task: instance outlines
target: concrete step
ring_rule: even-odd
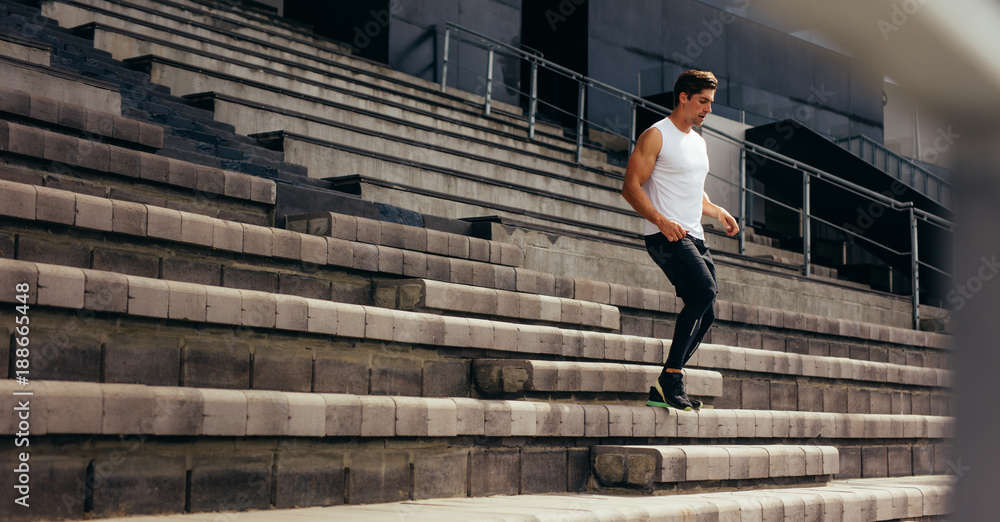
[[[0,56],[0,75],[3,79],[3,86],[9,89],[28,92],[60,102],[78,106],[84,106],[98,112],[119,116],[121,112],[121,96],[117,86],[101,81],[74,74],[63,70],[5,56]]]
[[[377,305],[389,308],[470,317],[480,317],[529,322],[534,324],[583,328],[615,332],[619,330],[619,316],[617,308],[592,302],[527,293],[522,293],[423,279],[403,279],[397,280],[379,281],[375,287],[375,300]]]
[[[444,122],[440,116],[398,115],[398,111],[365,109],[328,100],[303,99],[293,94],[267,93],[266,101],[237,98],[226,94],[211,93],[188,96],[192,101],[213,105],[217,120],[233,124],[241,134],[256,135],[281,130],[347,146],[362,146],[376,153],[412,157],[414,161],[456,170],[493,172],[493,177],[504,180],[503,170],[515,170],[521,183],[532,183],[524,179],[534,175],[545,178],[551,187],[558,181],[568,182],[566,193],[592,188],[598,201],[617,203],[623,176],[596,169],[580,168],[567,153],[552,150],[512,136],[470,129]],[[170,74],[174,82],[183,81],[185,71],[177,69],[177,74]],[[240,90],[250,91],[249,79],[241,77]],[[218,79],[230,84],[235,78],[212,78],[214,85]],[[226,85],[219,90],[232,91],[233,87]],[[247,92],[257,98],[265,93]],[[295,86],[301,83],[297,80],[292,80]]]
[[[0,86],[0,111],[24,118],[48,126],[56,126],[87,135],[102,138],[106,141],[129,144],[135,147],[155,151],[163,147],[164,132],[161,126],[90,109],[84,106],[59,101],[36,94]]]
[[[137,27],[166,44],[171,42],[186,43],[198,53],[198,49],[205,48],[216,54],[242,60],[262,60],[259,65],[273,66],[278,61],[294,68],[304,65],[320,68],[349,79],[370,84],[369,89],[386,89],[408,95],[411,102],[422,103],[427,99],[434,100],[440,107],[464,110],[468,115],[481,113],[482,97],[454,90],[446,95],[439,92],[440,86],[391,70],[384,66],[338,54],[324,56],[322,50],[310,51],[287,46],[269,39],[259,39],[235,34],[220,27],[194,23],[174,17],[160,17],[152,14],[119,9],[120,2],[102,7],[69,1],[45,5],[44,15],[58,19],[64,27],[74,27],[95,22],[111,27],[117,27],[119,35]],[[495,110],[490,121],[527,128],[523,118],[516,116],[522,112],[519,108],[494,102]],[[540,125],[538,139],[567,148],[570,142],[562,138],[562,129]],[[588,159],[596,159],[597,154],[586,150]],[[123,60],[136,54],[115,56]]]
[[[840,458],[837,448],[832,446],[794,445],[733,446],[729,445],[694,446],[629,446],[601,445],[592,447],[595,478],[603,488],[623,487],[658,492],[686,492],[702,486],[709,481],[720,481],[724,488],[728,484],[735,489],[743,489],[753,484],[775,487],[775,483],[801,485],[812,483],[825,486],[839,471]]]
[[[295,56],[290,59],[283,58],[280,50],[274,49],[258,52],[241,47],[239,42],[225,43],[226,37],[219,34],[220,41],[169,30],[148,22],[144,23],[148,31],[141,34],[133,31],[136,20],[118,18],[97,14],[99,21],[75,28],[74,32],[92,39],[96,47],[111,52],[116,59],[125,60],[141,56],[154,55],[163,60],[174,61],[211,72],[258,78],[292,93],[325,89],[322,98],[334,103],[348,101],[344,96],[353,96],[370,104],[383,104],[382,114],[407,111],[414,123],[424,123],[427,117],[435,118],[435,126],[453,129],[470,137],[492,132],[529,151],[540,150],[570,160],[576,145],[561,137],[562,130],[558,128],[558,135],[536,132],[536,138],[528,141],[526,124],[520,118],[484,117],[481,111],[464,103],[442,98],[436,90],[418,89],[386,81],[383,77],[367,75],[350,69],[338,62],[318,61],[311,56]],[[586,149],[584,156],[585,164],[622,175],[623,169],[607,165],[602,156]],[[188,83],[174,83],[178,92],[191,94],[202,92]],[[357,108],[358,103],[349,104]]]
[[[600,437],[717,439],[721,438],[798,439],[821,437],[832,439],[950,439],[953,422],[949,417],[906,415],[887,417],[878,415],[705,409],[689,412],[641,406],[440,398],[284,392],[265,390],[232,390],[167,386],[31,380],[26,387],[11,379],[0,380],[0,401],[12,410],[18,398],[12,392],[32,392],[32,435],[99,434],[113,435],[140,434],[188,436],[399,437],[444,437],[467,436],[506,437]],[[0,433],[11,436],[18,431],[16,419],[9,417],[0,424]]]
[[[661,372],[661,365],[644,365],[520,359],[476,359],[472,366],[474,380],[480,391],[491,396],[503,394],[522,394],[526,392],[544,392],[566,394],[578,392],[601,393],[606,392],[636,394],[647,394],[650,385]],[[719,372],[706,370],[687,369],[683,370],[686,392],[691,396],[711,400],[723,395],[723,376]]]
[[[593,494],[527,495],[465,499],[439,499],[408,501],[367,506],[340,506],[320,508],[240,513],[240,521],[254,522],[271,520],[275,517],[293,517],[304,522],[318,522],[332,519],[348,521],[395,522],[403,512],[410,521],[441,521],[551,522],[569,520],[631,520],[639,518],[667,522],[683,522],[694,519],[719,520],[738,522],[795,520],[854,521],[931,520],[950,514],[949,504],[954,480],[946,475],[882,479],[835,480],[826,486],[662,496],[614,496]],[[162,517],[108,519],[109,521],[138,522],[201,520],[197,514]]]
[[[34,160],[56,162],[65,168],[74,167],[122,178],[131,178],[137,183],[191,190],[215,196],[221,196],[268,205],[274,205],[276,190],[273,181],[241,173],[211,168],[115,145],[102,143],[16,123],[0,120],[0,151]],[[47,203],[42,210],[56,222],[71,224],[75,218],[71,208]],[[33,199],[30,194],[34,187],[17,187],[27,198],[21,203],[25,205]],[[33,209],[25,208],[24,218],[34,213]],[[58,197],[72,197],[71,194],[58,194]],[[7,186],[11,191],[16,188],[8,182]],[[138,126],[130,127],[138,132]],[[141,226],[140,222],[131,226]]]
[[[12,34],[0,34],[0,56],[4,56],[18,60],[46,67],[50,66],[51,50],[51,46],[45,43],[25,38]]]
[[[323,212],[304,215],[291,215],[286,217],[286,229],[299,233],[336,238],[344,240],[460,259],[516,267],[520,265],[522,254],[516,245],[453,233],[330,212]]]

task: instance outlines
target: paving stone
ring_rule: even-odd
[[[390,437],[395,435],[395,421],[396,417],[395,408],[395,403],[391,397],[364,396],[360,397],[361,405],[361,424],[360,435],[365,437],[372,436],[385,436]]]
[[[100,385],[94,382],[45,382],[46,430],[48,434],[70,433],[85,434],[93,434],[100,433],[103,425],[103,396]]]
[[[266,257],[270,257],[272,253],[273,233],[271,228],[259,226],[243,223],[243,249],[244,253],[262,256]]]
[[[167,183],[169,179],[170,164],[168,158],[147,153],[140,153],[140,169],[139,178],[162,183]]]
[[[243,307],[242,304],[242,296],[240,290],[208,286],[210,287],[205,287],[206,293],[206,321],[210,323],[217,323],[233,325],[238,325],[242,324]]]
[[[213,246],[215,230],[215,220],[206,216],[186,212],[182,213],[181,232],[181,241],[187,243],[208,247]]]
[[[378,271],[378,248],[374,245],[368,244],[354,243],[353,253],[354,257],[353,262],[353,268],[366,271],[374,272]],[[430,259],[428,262],[428,276],[430,276]]]
[[[199,191],[214,194],[224,194],[225,188],[225,182],[223,170],[217,168],[201,165],[196,165],[197,179],[197,183],[195,188]]]
[[[243,252],[243,226],[239,223],[218,219],[213,221],[213,228],[212,247],[215,249],[233,252]],[[325,263],[325,241],[323,247],[324,261]]]
[[[199,390],[181,387],[160,387],[155,389],[155,413],[153,433],[157,435],[194,435],[202,433],[203,411],[204,402]]]
[[[270,205],[275,204],[276,198],[276,185],[274,181],[267,179],[251,176],[251,194],[250,199],[253,201]]]
[[[6,197],[0,199],[0,215],[30,220],[34,220],[36,216],[37,187],[5,181],[0,181],[0,187],[4,192]]]
[[[59,190],[44,187],[37,187],[36,189],[35,219],[48,222],[70,225],[74,223],[76,214],[75,201],[75,194]]]
[[[324,394],[322,396],[327,405],[326,424],[326,432],[328,436],[359,436],[362,432],[362,402],[360,397],[354,395]],[[375,398],[377,402],[388,400],[394,409],[394,403],[388,398]],[[394,410],[389,412],[392,416],[393,424],[395,419]]]
[[[112,145],[109,146],[108,167],[108,172],[131,178],[139,178],[141,170],[141,152],[126,149]],[[101,161],[102,157],[98,156],[93,161]]]
[[[183,240],[182,229],[182,225],[183,219],[179,211],[153,206],[147,206],[147,235],[150,237],[179,242]]]
[[[46,131],[36,128],[17,124],[9,123],[7,150],[12,153],[19,154],[35,158],[42,158],[44,149],[43,144]]]
[[[271,436],[288,434],[289,407],[286,394],[274,391],[260,390],[245,390],[244,393],[247,397],[247,436],[258,435]]]
[[[128,281],[128,314],[160,318],[168,318],[169,288],[166,281],[132,276],[126,276]]]

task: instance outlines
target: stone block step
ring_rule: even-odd
[[[480,391],[489,395],[512,394],[527,392],[545,392],[567,394],[576,392],[646,394],[649,388],[661,371],[661,366],[567,361],[553,361],[518,359],[487,359],[477,358],[472,366],[474,380]],[[707,370],[683,369],[685,387],[688,395],[709,399],[723,396],[723,376],[718,372]]]
[[[954,479],[948,475],[882,479],[838,480],[824,486],[660,496],[639,496],[594,494],[524,495],[461,499],[429,499],[363,506],[338,506],[319,508],[239,513],[240,521],[259,522],[285,517],[308,522],[332,520],[375,522],[396,522],[403,512],[410,521],[440,521],[551,522],[571,520],[655,520],[665,522],[687,522],[693,520],[722,520],[736,522],[822,521],[839,522],[861,522],[907,520],[936,520],[951,513],[949,507]],[[165,521],[203,520],[203,515],[177,515],[161,518]],[[156,521],[160,518],[120,518],[108,522]]]
[[[191,94],[188,99],[205,106],[212,105],[218,120],[234,125],[241,134],[254,135],[280,130],[346,146],[365,147],[373,152],[413,158],[417,162],[460,171],[494,170],[493,177],[506,179],[504,174],[510,170],[542,178],[551,186],[563,181],[567,192],[589,190],[599,202],[606,203],[619,194],[622,176],[597,169],[581,168],[573,161],[571,153],[552,150],[503,133],[470,129],[462,122],[452,122],[437,114],[412,114],[388,107],[373,106],[349,94],[342,96],[296,94],[303,90],[301,78],[288,78],[287,85],[278,78],[261,73],[249,78],[230,73],[216,75],[209,80],[218,92]],[[187,90],[179,84],[185,76],[193,76],[191,72],[158,57],[152,62],[157,69],[161,67],[174,71],[169,76],[178,91]],[[243,94],[241,99],[226,93],[234,91],[236,81]],[[218,70],[232,69],[219,64]],[[259,83],[251,82],[254,77],[260,77]],[[202,79],[197,86],[206,85]]]
[[[286,216],[286,228],[291,231],[318,236],[327,236],[343,240],[449,257],[453,258],[514,267],[520,266],[523,256],[519,247],[513,244],[385,221],[330,212]]]
[[[88,107],[95,111],[118,116],[121,112],[121,96],[118,86],[58,69],[5,56],[0,56],[0,75],[3,79],[3,86],[9,89],[34,93],[47,98],[72,105]]]
[[[66,128],[92,136],[107,138],[156,150],[163,148],[164,135],[163,127],[153,124],[99,111],[82,106],[59,101],[36,94],[0,86],[0,111],[50,125]]]
[[[251,202],[274,205],[276,190],[274,181],[241,173],[198,165],[145,152],[93,141],[16,123],[0,120],[0,151],[33,159],[55,162],[64,166],[75,167],[137,180],[154,185],[158,184],[192,190],[211,195],[220,195]],[[71,212],[56,222],[72,225],[73,217]],[[73,197],[63,190],[59,197]],[[20,191],[29,191],[34,187],[19,187]],[[13,189],[11,182],[4,182],[7,187]]]
[[[269,67],[279,64],[286,69],[308,68],[352,82],[358,92],[392,96],[399,95],[402,103],[417,106],[430,104],[429,110],[436,112],[461,111],[466,119],[479,118],[483,97],[455,90],[447,95],[440,93],[440,86],[367,61],[340,54],[324,56],[322,50],[311,51],[292,48],[270,39],[259,39],[233,33],[223,28],[195,23],[176,17],[162,17],[148,12],[138,13],[119,9],[121,2],[103,8],[68,0],[45,5],[44,15],[57,19],[68,28],[95,23],[104,28],[104,35],[136,35],[135,28],[141,28],[140,40],[157,44],[162,51],[166,47],[183,47],[193,55],[205,52],[231,59]],[[491,118],[480,122],[495,128],[525,129],[523,118],[507,116],[522,112],[519,108],[494,101],[496,111]],[[566,149],[573,146],[561,137],[562,129],[538,125],[544,135],[538,134],[535,142],[544,142],[559,149]],[[137,56],[119,37],[113,44],[103,38],[94,43],[115,53],[115,57],[122,60]],[[592,163],[596,154],[588,149],[585,154]],[[82,34],[91,32],[89,27]]]
[[[4,56],[46,67],[50,65],[51,51],[51,45],[21,37],[13,34],[0,34],[0,56]]]
[[[619,314],[616,307],[585,301],[529,293],[505,291],[424,279],[383,280],[376,284],[375,293],[376,304],[382,307],[461,316],[479,316],[532,323],[614,331],[619,331]]]
[[[285,392],[57,381],[30,381],[27,387],[6,378],[0,381],[0,404],[11,411],[20,397],[12,392],[31,392],[31,434],[104,434],[108,435],[139,434],[190,436],[397,437],[619,437],[643,439],[669,437],[700,439],[756,438],[770,440],[822,438],[835,439],[943,439],[952,437],[952,418],[910,415],[891,416],[703,409],[690,412],[640,406],[490,400]],[[17,419],[10,415],[0,422],[0,434],[11,435],[18,431]]]
[[[825,483],[839,472],[840,458],[837,448],[832,446],[798,445],[705,445],[637,446],[600,445],[592,447],[594,477],[602,487],[625,487],[661,491],[682,483],[721,481],[745,487],[755,483],[767,483],[767,479],[783,479],[794,478],[806,481]]]

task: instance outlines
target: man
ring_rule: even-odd
[[[680,75],[674,86],[675,107],[670,116],[656,123],[641,135],[628,162],[622,195],[645,220],[645,243],[649,254],[670,280],[684,304],[676,322],[673,339],[665,366],[651,389],[647,405],[689,410],[699,408],[702,402],[688,398],[683,385],[681,370],[692,355],[715,319],[713,307],[718,289],[715,269],[700,222],[702,215],[717,218],[731,237],[739,231],[738,224],[730,213],[711,202],[703,189],[709,166],[705,140],[692,128],[702,125],[711,108],[718,82],[712,72],[689,70]]]

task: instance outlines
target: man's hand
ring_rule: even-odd
[[[726,210],[720,208],[719,220],[725,227],[726,232],[728,236],[733,236],[739,232],[739,228],[737,220]]]
[[[689,231],[685,229],[679,224],[667,218],[663,218],[662,220],[658,221],[657,226],[669,242],[678,241],[687,235]]]

